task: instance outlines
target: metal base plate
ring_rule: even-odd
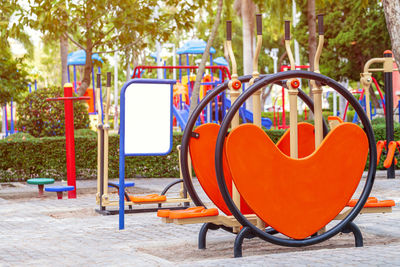
[[[134,213],[154,212],[155,212],[159,210],[163,210],[167,209],[172,210],[181,210],[187,208],[191,206],[174,206],[172,207],[165,207],[157,208],[159,207],[153,208],[149,208],[131,209],[125,209],[125,214]],[[96,212],[103,215],[115,215],[119,214],[119,210],[109,210],[103,209],[105,210],[99,209],[95,209]]]

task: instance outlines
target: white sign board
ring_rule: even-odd
[[[169,153],[172,145],[172,91],[171,84],[139,83],[132,83],[126,88],[125,95],[125,132],[124,136],[125,142],[125,155],[160,155]]]

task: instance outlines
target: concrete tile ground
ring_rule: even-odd
[[[244,257],[239,259],[232,258],[232,252],[234,236],[221,230],[210,232],[208,236],[208,248],[204,251],[197,250],[197,236],[201,225],[179,226],[161,223],[154,213],[126,214],[126,229],[122,231],[118,230],[118,216],[102,216],[95,213],[95,181],[78,181],[78,198],[57,200],[55,194],[46,193],[46,197],[41,199],[36,198],[37,188],[23,183],[2,184],[0,191],[0,266],[162,266],[309,266],[365,265],[382,266],[400,266],[400,179],[390,180],[377,178],[372,195],[382,198],[396,199],[396,206],[391,214],[367,214],[359,216],[355,221],[360,227],[365,237],[365,246],[361,248],[353,248],[354,239],[347,235],[340,236],[330,241],[306,249],[282,248],[267,243],[257,238],[244,241]],[[173,179],[135,179],[136,187],[133,192],[158,192]],[[204,199],[205,193],[199,193]]]

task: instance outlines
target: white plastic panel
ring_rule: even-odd
[[[169,152],[171,148],[172,129],[171,104],[172,106],[171,84],[132,83],[126,88],[125,95],[125,154],[151,154],[165,154]]]

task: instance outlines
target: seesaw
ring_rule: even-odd
[[[99,207],[96,211],[105,215],[120,214],[120,228],[123,229],[123,213],[150,212],[165,208],[161,205],[168,204],[167,209],[182,209],[189,206],[190,200],[183,187],[183,179],[178,179],[168,184],[160,194],[138,195],[130,195],[126,189],[129,185],[134,187],[134,183],[125,183],[125,157],[140,155],[165,155],[171,151],[172,141],[172,114],[171,110],[172,98],[171,86],[175,82],[171,80],[160,80],[134,79],[124,85],[121,96],[120,162],[120,180],[117,184],[108,181],[108,139],[111,75],[110,71],[107,76],[106,104],[104,110],[104,121],[101,112],[98,113],[98,168],[96,201]],[[177,184],[181,184],[181,189],[178,197],[166,197],[168,190]],[[100,89],[101,77],[98,73],[97,80],[96,100],[98,108],[102,106],[100,99]],[[117,188],[118,196],[113,198],[108,191],[109,187]],[[148,118],[153,114],[162,114],[157,118]],[[159,106],[149,105],[150,99]],[[163,109],[157,113],[156,108]],[[158,119],[162,125],[157,125]],[[178,154],[180,150],[178,145]]]
[[[257,82],[238,98],[239,102],[235,102],[223,122],[218,135],[216,151],[216,167],[218,183],[223,199],[233,216],[216,215],[193,217],[178,216],[178,212],[171,212],[164,221],[180,224],[193,223],[205,223],[199,234],[199,248],[205,248],[205,235],[208,229],[216,229],[221,228],[232,232],[238,224],[243,226],[235,241],[235,256],[241,256],[241,248],[244,237],[258,237],[276,244],[288,246],[304,246],[321,242],[340,232],[353,232],[357,246],[362,246],[362,235],[358,228],[352,221],[358,213],[383,212],[390,212],[394,203],[377,203],[363,207],[371,190],[376,167],[376,151],[372,129],[364,112],[362,121],[365,129],[365,133],[358,126],[350,124],[339,124],[322,142],[322,111],[320,103],[321,83],[330,86],[344,96],[357,111],[362,109],[354,97],[336,82],[329,78],[319,74],[302,71],[291,71],[265,77]],[[297,131],[290,131],[291,157],[288,157],[273,144],[261,129],[253,125],[243,125],[232,129],[224,146],[229,126],[239,108],[250,95],[271,83],[285,82],[289,88],[291,103],[291,110],[297,110],[295,101],[299,92],[294,83],[296,77],[307,78],[320,83],[313,82],[314,99],[319,110],[315,131],[317,151],[305,158],[298,160]],[[310,197],[321,192],[326,178],[336,186],[329,195],[333,200],[315,198],[313,205],[309,206],[312,218],[308,217],[304,210],[304,206],[296,206],[299,196],[295,189],[308,178],[286,182],[293,177],[302,176],[297,174],[298,168],[287,168],[285,163],[290,165],[303,164],[303,171],[309,170],[314,180],[305,187],[303,198],[310,201]],[[325,161],[334,155],[337,161],[344,159],[343,155],[332,153],[337,151],[339,146],[343,151],[350,151],[361,156],[356,169],[347,163],[338,170],[338,174],[320,176],[324,168],[329,169]],[[370,152],[369,172],[360,200],[352,207],[346,207],[360,180],[369,148]],[[229,190],[232,185],[226,177],[226,162],[232,174],[234,184],[248,205],[256,214],[245,214],[240,203]],[[334,219],[342,221],[328,231],[324,232],[325,225]],[[275,163],[292,172],[289,176],[276,171]],[[192,186],[188,182],[187,188],[197,206],[198,200]],[[297,116],[291,115],[291,129],[297,129]],[[253,141],[250,157],[245,152],[248,147],[248,139]],[[291,238],[287,239],[273,236],[278,231]],[[275,171],[261,175],[258,171],[265,168]],[[312,170],[315,162],[322,163],[318,170]],[[262,196],[273,196],[279,199],[262,200]],[[277,196],[274,190],[281,187],[285,188]],[[258,163],[257,168],[250,168],[253,172],[247,171],[254,162]],[[346,190],[337,187],[342,183],[347,185]],[[263,228],[261,221],[273,227]],[[274,184],[277,180],[288,184]],[[197,214],[208,213],[197,209]],[[293,222],[301,221],[299,228]],[[256,147],[262,147],[264,151],[259,152]],[[264,185],[264,181],[270,182],[269,187]],[[262,189],[270,189],[266,195]],[[192,159],[196,171],[196,160]],[[262,175],[262,182],[256,179]],[[301,222],[304,216],[309,220]],[[257,186],[252,186],[254,178]],[[344,179],[343,177],[353,177],[353,179]],[[264,159],[270,155],[269,161]],[[349,133],[354,138],[348,138]],[[184,152],[186,146],[182,143]],[[337,202],[334,197],[340,197]],[[191,137],[186,134],[186,139]],[[317,189],[310,190],[313,186]],[[194,124],[190,124],[191,130]],[[226,157],[224,152],[226,147]]]

